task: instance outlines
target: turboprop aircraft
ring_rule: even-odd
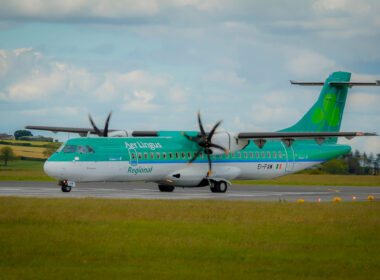
[[[337,137],[345,137],[349,139],[359,136],[375,136],[375,133],[350,132],[339,132],[348,89],[353,86],[380,86],[380,80],[373,83],[350,82],[351,73],[343,72],[334,72],[323,82],[304,83],[291,81],[292,84],[308,86],[323,86],[319,98],[306,114],[294,125],[276,132],[228,132],[216,131],[222,121],[217,122],[209,133],[203,127],[199,111],[198,116],[199,131],[142,131],[108,130],[110,113],[102,130],[97,128],[89,115],[92,128],[26,126],[26,128],[54,131],[73,132],[88,136],[68,140],[44,163],[44,170],[48,175],[57,179],[63,192],[70,192],[77,182],[112,181],[141,181],[156,182],[160,191],[171,192],[177,187],[198,187],[209,186],[212,192],[224,193],[231,184],[230,180],[270,179],[293,173],[342,155],[350,151],[350,146],[337,144]],[[89,137],[89,134],[95,134],[100,137]]]

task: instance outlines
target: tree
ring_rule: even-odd
[[[47,158],[48,158],[56,151],[60,144],[58,143],[52,143],[44,146],[46,147],[44,151],[43,150],[43,155]]]
[[[18,140],[20,137],[25,136],[33,136],[33,134],[28,130],[18,130],[14,132],[15,139]]]
[[[322,164],[322,171],[323,171],[330,174],[347,174],[347,170],[348,168],[344,161],[342,161],[337,159],[333,159],[331,160],[326,162]]]
[[[10,161],[16,159],[16,156],[13,151],[11,147],[10,147],[7,146],[0,149],[0,160],[3,160],[4,162],[4,166],[7,166],[8,161]]]

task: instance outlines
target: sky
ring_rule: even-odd
[[[209,128],[219,120],[224,120],[222,129],[230,131],[276,131],[292,125],[302,117],[317,99],[321,88],[291,86],[288,80],[307,81],[323,81],[334,71],[352,71],[352,81],[380,81],[380,1],[361,0],[269,1],[213,0],[69,0],[65,1],[57,0],[0,0],[0,133],[10,133],[27,125],[89,127],[88,114],[92,115],[99,127],[103,126],[108,113],[113,110],[110,127],[114,129],[143,130],[198,130],[196,116],[200,109],[203,121]],[[358,87],[349,90],[341,131],[363,131],[380,133],[380,88]],[[348,143],[355,149],[369,153],[380,153],[380,137],[357,138],[349,141],[342,138],[339,143]],[[77,135],[34,131],[33,133],[49,136],[63,140]]]

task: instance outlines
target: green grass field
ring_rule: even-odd
[[[316,204],[232,202],[228,201],[171,201],[70,199],[0,198],[0,279],[213,279],[376,279],[380,274],[380,234],[380,202],[333,203]]]

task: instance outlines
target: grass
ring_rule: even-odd
[[[329,174],[321,175],[295,174],[290,175],[286,176],[275,179],[267,180],[258,180],[236,181],[232,181],[233,184],[242,184],[265,185],[310,185],[333,186],[380,186],[380,176],[366,175],[333,175]]]
[[[20,160],[16,160],[12,161],[9,161],[7,166],[4,166],[2,163],[0,166],[0,171],[11,171],[9,170],[16,171],[18,170],[23,171],[27,170],[30,171],[42,171],[43,169],[44,161],[21,160]]]
[[[11,146],[0,144],[0,149],[4,147],[11,147],[14,152],[16,156],[20,156],[34,158],[40,158],[42,159],[47,157],[43,155],[43,153],[46,148],[29,146]]]
[[[56,181],[56,180],[46,175],[43,170],[43,166],[44,162],[42,161],[18,160],[8,162],[8,166],[0,165],[0,180],[3,181]]]
[[[234,202],[228,201],[170,201],[74,199],[0,198],[0,279],[217,279],[375,279],[380,272],[380,257],[378,250],[380,243],[380,202],[311,204]]]
[[[43,146],[50,145],[56,143],[56,142],[37,141],[33,141],[19,140],[1,140],[2,142],[6,142],[12,145],[13,144],[30,144],[32,146]],[[61,143],[56,144],[58,145]]]

